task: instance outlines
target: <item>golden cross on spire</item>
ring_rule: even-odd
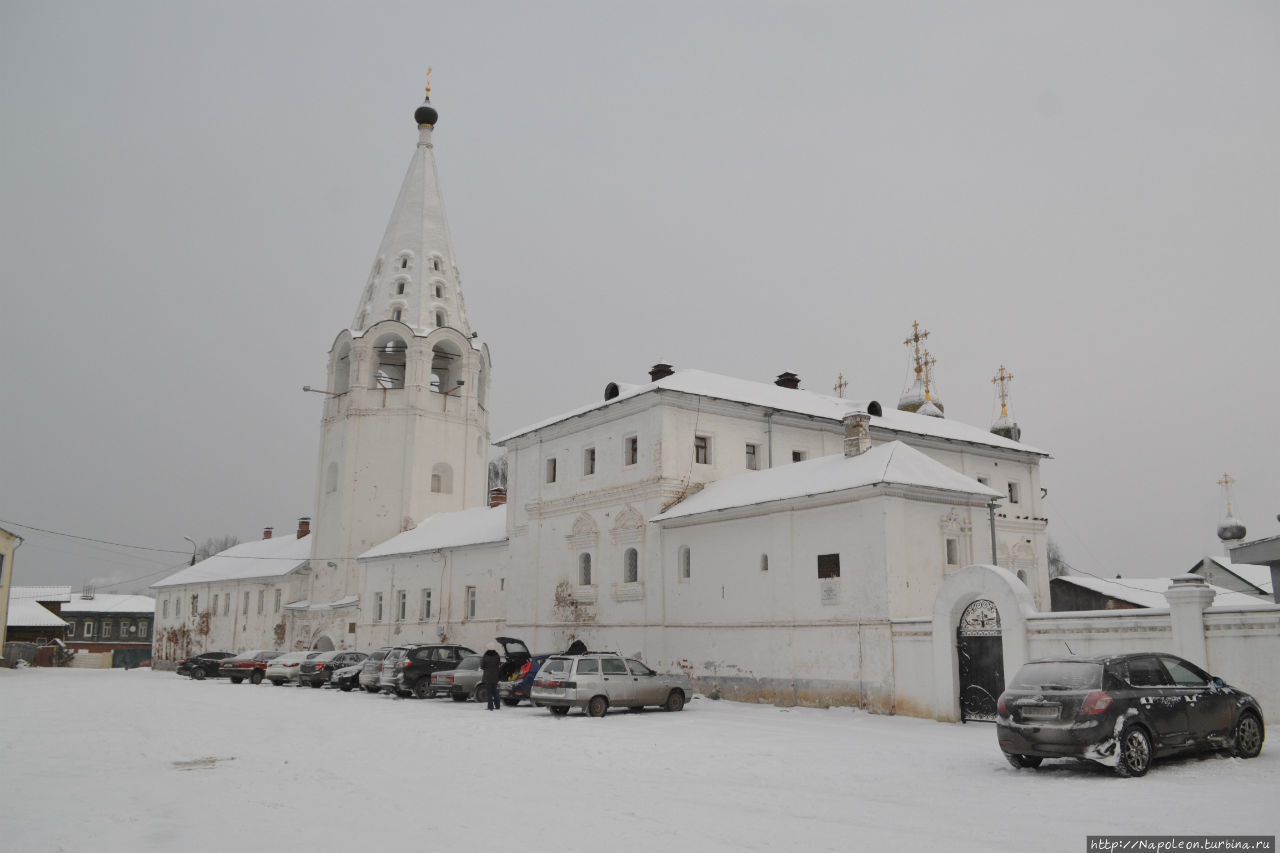
[[[1223,478],[1216,483],[1223,486],[1227,504],[1227,515],[1232,516],[1232,502],[1231,485],[1237,481],[1227,473],[1224,473]]]
[[[429,101],[431,86],[430,80],[433,67],[429,66],[427,75],[426,96]]]
[[[839,398],[844,398],[844,392],[848,385],[843,376],[842,371],[838,376],[838,380],[833,389],[837,394]]]
[[[931,393],[930,389],[932,380],[932,368],[937,363],[926,348],[919,362],[918,372],[923,370],[923,378],[925,393],[925,399],[927,402],[931,400]]]
[[[998,392],[1002,406],[1001,413],[1002,417],[1007,416],[1008,383],[1014,378],[1013,375],[1007,372],[1005,367],[1001,365],[996,375],[992,380],[992,384],[996,384],[1000,387]]]
[[[914,367],[916,375],[917,381],[920,381],[922,377],[923,365],[921,359],[921,344],[929,335],[928,331],[921,331],[919,325],[918,321],[913,322],[913,334],[904,341],[904,344],[913,348]]]

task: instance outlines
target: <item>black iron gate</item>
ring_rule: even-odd
[[[971,603],[962,614],[957,631],[961,720],[995,721],[997,699],[1004,689],[1003,654],[999,613],[993,602],[982,598]]]

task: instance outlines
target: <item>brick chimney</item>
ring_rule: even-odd
[[[300,539],[310,534],[311,530],[310,525],[311,519],[308,517],[303,517],[298,520],[297,538]]]
[[[869,427],[871,415],[864,411],[855,411],[846,415],[843,420],[845,436],[844,441],[844,456],[849,457],[854,457],[862,454],[871,448],[871,443]]]
[[[505,505],[507,501],[506,488],[497,486],[489,490],[489,497],[488,506],[491,508]]]
[[[784,372],[776,378],[775,383],[777,386],[790,389],[798,389],[800,384],[800,379],[796,374],[789,372]]]
[[[273,527],[265,527],[263,531],[263,540],[271,539],[273,534]]]

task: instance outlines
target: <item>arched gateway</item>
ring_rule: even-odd
[[[957,632],[957,653],[961,720],[994,721],[996,713],[996,703],[1005,686],[1002,643],[999,612],[995,604],[987,599],[977,599],[967,606],[961,617]]]

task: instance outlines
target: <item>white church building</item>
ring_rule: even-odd
[[[947,420],[928,393],[901,409],[802,390],[792,374],[761,382],[656,364],[643,384],[609,383],[602,393],[584,390],[584,405],[494,439],[489,434],[490,351],[469,327],[432,149],[437,118],[428,99],[415,113],[419,141],[350,326],[338,333],[329,354],[313,517],[295,536],[242,544],[155,584],[158,663],[206,649],[374,648],[408,642],[454,641],[479,649],[498,634],[520,637],[536,652],[565,649],[573,640],[642,657],[656,669],[683,669],[707,693],[748,700],[848,705],[956,720],[966,686],[957,670],[956,633],[966,619],[984,631],[1004,619],[1023,634],[1002,652],[1005,670],[1037,649],[1027,626],[1051,607],[1040,463],[1048,454],[1018,441],[1018,429],[1004,416],[992,431]],[[505,451],[505,489],[490,489],[490,445]],[[1158,646],[1164,627],[1136,630]]]

